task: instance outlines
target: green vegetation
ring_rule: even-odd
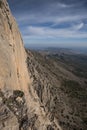
[[[14,90],[13,93],[14,96],[19,97],[23,97],[24,96],[24,92],[23,92],[19,90]]]
[[[3,97],[4,96],[0,88],[0,97]]]
[[[2,8],[3,2],[0,0],[0,8]]]
[[[87,118],[83,118],[83,123],[87,125]]]
[[[3,0],[0,0],[0,8],[2,8],[4,3],[3,4]]]
[[[44,90],[43,88],[46,88],[49,93],[47,96],[47,99],[46,106],[48,109],[49,112],[50,110],[52,114],[61,124],[61,126],[67,129],[74,130],[86,130],[87,128],[86,126],[87,122],[87,112],[86,108],[87,104],[87,89],[86,91],[87,85],[87,80],[86,76],[87,70],[87,56],[83,55],[71,54],[60,54],[46,53],[46,55],[43,51],[41,52],[32,52],[33,56],[27,55],[29,56],[27,60],[29,70],[29,72],[31,68],[31,72],[34,77],[34,81],[38,83],[36,84],[35,85],[36,91],[40,93],[40,90],[42,86],[42,94],[43,93],[44,95]],[[34,71],[33,68],[37,71],[40,78],[38,80],[37,76]],[[45,82],[47,78],[47,85],[46,82],[43,85],[41,81],[40,83],[40,79],[43,79]],[[41,86],[40,88],[36,88],[37,86],[41,85]],[[41,93],[39,96],[41,100]],[[44,97],[42,101],[44,102]],[[50,87],[49,85],[50,82]],[[50,95],[50,100],[49,98]],[[50,128],[49,126],[48,129]]]
[[[59,61],[65,65],[66,69],[67,69],[73,73],[74,74],[78,76],[78,77],[87,78],[87,56],[85,55],[75,55],[61,54],[62,55],[54,54],[56,55],[51,55],[48,57],[53,58],[57,63]],[[71,69],[72,66],[73,69]]]
[[[73,80],[64,80],[62,83],[62,87],[61,88],[64,92],[68,94],[68,96],[72,97],[73,98],[77,98],[84,101],[85,100],[87,99],[87,93],[84,88],[82,88],[78,82]]]

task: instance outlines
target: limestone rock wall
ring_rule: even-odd
[[[23,41],[22,41],[20,32],[19,31],[16,23],[14,18],[13,18],[11,14],[7,3],[6,0],[1,0],[0,3],[1,3],[0,6],[1,6],[0,9],[0,89],[1,87],[5,89],[7,88],[14,89],[24,89],[24,86],[26,89],[29,81],[29,78],[27,72],[26,65],[25,63],[26,57],[23,45]]]
[[[2,118],[2,121],[0,120],[0,129],[5,130],[51,130],[61,130],[60,126],[58,125],[56,121],[51,122],[48,115],[41,106],[41,102],[32,86],[32,81],[27,70],[26,61],[26,55],[22,40],[21,35],[18,28],[15,20],[10,11],[8,4],[6,0],[0,0],[0,101],[2,108],[1,110],[0,108],[0,119]],[[23,91],[24,94],[23,99],[21,95]],[[14,91],[16,91],[16,96],[14,95]],[[3,120],[2,115],[6,118],[4,119]],[[26,113],[25,114],[25,115],[22,114]],[[12,128],[11,126],[12,123]],[[7,110],[7,114],[6,112]]]

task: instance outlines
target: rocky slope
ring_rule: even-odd
[[[27,70],[26,63],[26,54],[23,46],[23,42],[18,28],[14,18],[13,17],[9,9],[9,7],[6,0],[0,0],[0,130],[61,130],[61,129],[56,120],[57,119],[51,120],[50,117],[50,112],[45,111],[45,110],[39,98],[38,97],[36,92],[32,86],[32,80],[30,77],[30,75]]]
[[[87,108],[86,110],[87,104],[87,79],[82,77],[82,78],[76,75],[75,74],[74,69],[78,66],[81,70],[83,64],[84,67],[84,59],[86,65],[87,58],[82,56],[82,63],[77,59],[79,59],[79,55],[76,59],[76,56],[67,55],[63,55],[59,54],[59,58],[57,54],[50,56],[52,55],[48,53],[44,53],[45,51],[38,52],[26,50],[27,52],[27,62],[29,70],[30,75],[31,73],[30,77],[33,78],[33,86],[37,93],[40,98],[40,99],[43,104],[43,108],[46,112],[50,112],[50,119],[53,120],[55,116],[58,122],[59,122],[63,129],[64,130],[86,130],[87,128]],[[76,66],[76,61],[78,64]],[[86,70],[82,71],[84,72],[85,71],[86,73]],[[80,68],[80,64],[81,64],[81,68]],[[67,58],[68,56],[68,60]]]

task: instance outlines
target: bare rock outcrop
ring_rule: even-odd
[[[6,0],[0,0],[0,129],[3,130],[62,130],[56,121],[56,120],[52,122],[53,121],[50,121],[48,116],[41,106],[41,104],[40,100],[32,86],[32,79],[31,81],[30,76],[28,73],[26,63],[26,55],[23,44],[22,38],[15,20],[10,11],[8,4]]]

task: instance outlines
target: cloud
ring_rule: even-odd
[[[11,1],[13,0],[8,0],[9,2],[14,15],[15,16],[18,23],[24,39],[25,41],[31,39],[35,41],[35,39],[41,39],[44,41],[43,39],[52,39],[52,38],[56,39],[61,38],[61,39],[65,38],[78,39],[87,39],[87,0],[27,0],[23,1],[19,0]]]
[[[16,17],[17,20],[20,26],[21,25],[26,24],[30,25],[37,24],[52,23],[52,25],[56,25],[61,23],[65,23],[66,25],[66,22],[72,23],[73,22],[79,22],[84,21],[87,17],[87,15],[86,14],[82,15],[77,15],[79,14],[73,15],[69,14],[65,15],[59,15],[57,16],[53,15],[55,16],[51,15],[45,15],[45,16],[41,14],[29,14],[31,15],[27,14],[24,14],[23,16],[23,13],[21,17],[21,15]]]
[[[40,35],[38,36],[43,35],[45,34],[45,28],[39,27],[33,27],[31,26],[27,29],[29,30],[29,34],[32,35],[37,35],[35,36]]]
[[[83,28],[85,26],[84,23],[79,23],[81,24],[74,25],[73,28],[75,30],[79,30]]]
[[[9,0],[10,4],[12,2],[13,11],[16,18],[18,22],[18,23],[22,25],[22,23],[28,23],[32,25],[32,24],[39,23],[53,22],[54,23],[65,22],[69,21],[67,22],[79,21],[85,19],[87,19],[87,8],[85,8],[86,4],[85,5],[86,0],[75,0],[77,1],[73,0],[44,0],[45,1],[41,0],[31,0],[21,1],[19,0],[20,5],[19,3],[18,5],[18,0],[12,1],[13,0]]]
[[[84,23],[80,23],[82,24],[77,25],[77,30],[81,29],[84,25]]]
[[[31,26],[27,28],[27,34],[25,34],[25,36],[30,37],[34,37],[49,38],[54,38],[52,37],[56,38],[60,37],[58,38],[87,38],[87,33],[79,31],[78,30],[82,27],[82,23],[77,26],[79,27],[75,26],[78,28],[74,29],[73,25],[72,28],[60,29],[56,29],[48,27],[35,27]]]
[[[59,5],[58,3],[59,7],[64,8],[68,7],[68,5],[59,3]]]

